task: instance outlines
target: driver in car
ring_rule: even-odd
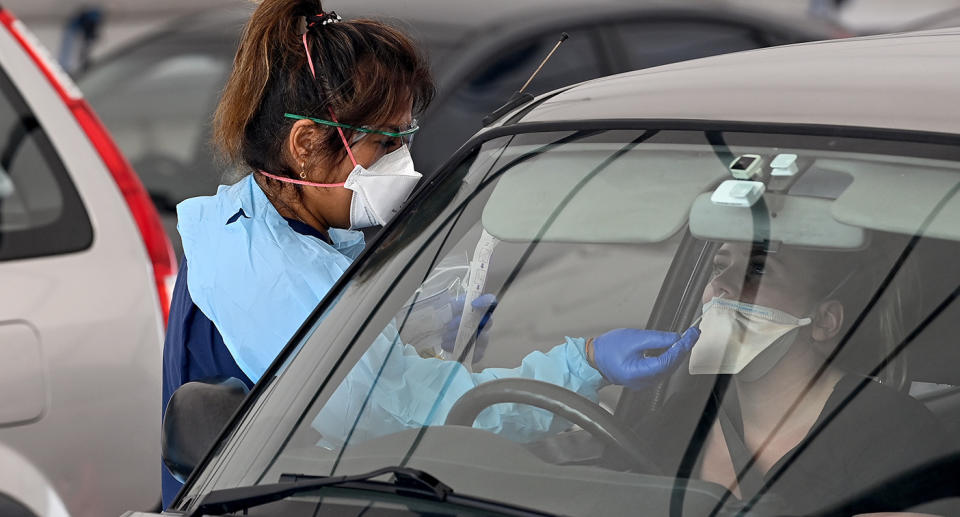
[[[894,349],[906,336],[904,317],[914,299],[907,292],[915,282],[905,267],[872,308],[866,306],[888,271],[877,269],[876,253],[884,253],[884,246],[875,235],[873,246],[863,251],[828,252],[782,246],[774,251],[746,243],[724,243],[714,256],[712,277],[703,293],[702,334],[691,355],[688,372],[693,375],[731,374],[730,388],[722,395],[707,395],[718,398],[717,415],[690,471],[682,472],[680,461],[688,447],[692,428],[702,415],[690,408],[703,408],[704,392],[684,391],[668,400],[659,419],[661,464],[672,472],[721,484],[743,500],[769,490],[802,515],[834,503],[928,462],[946,450],[946,434],[938,421],[923,404],[897,389],[876,381],[884,364],[897,361]],[[864,503],[876,510],[896,507],[896,490]],[[596,352],[610,345],[609,334],[596,339]],[[852,367],[844,368],[837,362],[846,356]]]
[[[871,271],[863,254],[876,253],[877,244],[866,251],[824,252],[781,246],[775,252],[747,243],[724,243],[713,258],[713,274],[703,293],[702,320],[682,334],[640,329],[615,329],[591,339],[569,338],[546,353],[532,352],[515,368],[489,368],[474,374],[456,362],[420,357],[413,347],[402,343],[393,322],[381,334],[314,419],[312,426],[324,436],[318,445],[338,449],[348,437],[352,443],[410,428],[441,424],[453,404],[472,387],[503,377],[529,377],[562,386],[596,401],[598,388],[610,383],[640,390],[670,374],[689,353],[689,373],[695,376],[729,374],[733,380],[719,404],[719,412],[691,472],[680,472],[678,465],[701,413],[702,401],[682,392],[667,401],[657,439],[662,456],[654,459],[668,471],[717,483],[741,498],[753,497],[766,484],[795,510],[818,506],[923,464],[944,449],[945,433],[933,415],[920,403],[904,393],[838,366],[834,353],[875,290],[882,272]],[[548,411],[512,403],[495,404],[481,413],[473,425],[521,442],[530,441],[562,430],[567,424]],[[886,352],[903,338],[900,303],[909,303],[893,285],[896,296],[885,297],[873,308],[882,328],[877,332],[854,331],[853,335],[866,336],[868,350]]]

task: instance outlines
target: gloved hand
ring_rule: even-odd
[[[485,312],[485,314],[480,323],[479,328],[480,333],[474,345],[473,361],[477,362],[483,358],[488,341],[488,333],[492,325],[492,312],[497,303],[495,295],[487,293],[476,298],[471,304],[472,310]],[[460,323],[465,300],[463,296],[453,300],[452,307],[459,309],[446,324],[441,348],[446,352],[453,352]]]
[[[673,370],[676,365],[691,349],[700,336],[700,331],[695,327],[691,327],[681,335],[677,333],[626,328],[616,329],[603,334],[592,341],[592,361],[604,377],[612,383],[635,389],[642,389],[648,386],[659,376]],[[655,352],[664,350],[657,355],[648,355],[651,351]]]

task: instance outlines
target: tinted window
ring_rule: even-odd
[[[233,52],[229,38],[214,33],[205,38],[172,32],[135,48],[96,66],[79,81],[79,85],[112,134],[161,210],[173,210],[176,203],[188,197],[214,193],[219,179],[210,160],[206,143],[209,139],[210,120],[221,88],[229,71]]]
[[[453,90],[441,104],[418,138],[429,145],[414,146],[415,159],[421,172],[431,172],[482,126],[481,119],[505,103],[513,93],[520,89],[557,42],[561,33],[560,29],[524,42],[514,43],[497,51],[486,63],[476,63],[475,72],[463,82],[452,86]],[[590,30],[568,31],[570,37],[546,64],[526,90],[535,96],[561,87],[601,76],[608,72],[603,69],[598,58],[596,42]]]
[[[71,252],[88,248],[92,241],[92,230],[85,210],[56,152],[43,129],[5,74],[0,71],[0,260],[9,260]]]
[[[714,516],[752,506],[762,515],[845,515],[906,508],[954,491],[958,468],[922,484],[913,469],[933,465],[957,451],[960,394],[943,386],[937,401],[906,391],[912,383],[958,386],[958,281],[960,164],[955,148],[810,136],[622,130],[509,136],[489,142],[470,161],[421,192],[389,228],[376,253],[361,261],[315,332],[256,403],[217,462],[219,488],[242,475],[251,483],[276,483],[285,474],[348,475],[395,463],[425,470],[468,494],[564,515]],[[758,155],[765,170],[784,153],[798,156],[799,171],[790,178],[769,178],[763,201],[750,210],[725,205],[715,197],[736,156]],[[552,414],[522,404],[579,401],[559,386],[613,409],[615,421],[601,427],[636,431],[640,452],[604,443],[592,424],[571,411],[580,429]],[[663,335],[668,346],[681,336],[662,332],[682,332],[697,340],[689,357],[653,378],[642,364]],[[496,294],[493,327],[474,340],[481,313],[457,315],[460,296],[471,292]],[[519,396],[509,377],[540,380],[534,396]],[[937,515],[955,515],[956,505],[914,507]],[[594,366],[586,359],[587,339],[594,336]],[[854,499],[849,511],[827,511]],[[264,460],[271,446],[279,449],[274,459]],[[285,437],[281,420],[294,429]]]
[[[757,32],[747,27],[720,23],[685,21],[648,22],[625,23],[615,27],[613,31],[621,48],[625,64],[628,69],[641,69],[686,60],[768,46],[761,42]]]
[[[543,59],[558,42],[560,30],[533,40],[512,45],[505,49],[487,66],[479,68],[455,94],[460,106],[466,109],[480,109],[484,115],[491,109],[498,107],[525,83]],[[547,62],[527,90],[534,95],[599,76],[601,72],[595,50],[594,41],[589,31],[570,31],[571,37],[559,48],[557,53]]]

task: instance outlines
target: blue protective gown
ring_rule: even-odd
[[[221,186],[216,196],[187,200],[177,208],[186,256],[176,282],[164,350],[163,381],[163,410],[173,392],[185,382],[214,377],[236,377],[251,388],[350,263],[362,249],[362,233],[358,245],[357,232],[330,230],[330,240],[306,224],[281,218],[251,176],[232,186]],[[600,373],[586,363],[583,338],[570,338],[546,353],[530,353],[516,369],[492,368],[473,374],[455,362],[421,358],[412,346],[402,343],[392,322],[375,340],[314,419],[313,425],[323,436],[320,446],[337,447],[349,437],[354,442],[411,428],[442,423],[452,404],[464,393],[482,382],[505,377],[527,377],[560,385],[594,400],[604,381]],[[514,404],[499,404],[480,414],[474,426],[498,432],[518,441],[528,441],[557,430],[562,423],[547,411]],[[166,509],[181,485],[163,468],[163,505]]]
[[[194,304],[187,286],[188,262],[185,258],[180,265],[172,297],[170,313],[163,352],[162,409],[165,413],[168,401],[178,387],[188,382],[219,377],[233,377],[242,381],[250,389],[254,384],[238,365],[226,346],[220,333],[210,319]],[[164,468],[162,474],[162,506],[166,509],[182,485]],[[301,234],[324,240],[324,235],[308,225],[296,220],[287,220],[291,229]]]
[[[180,266],[173,294],[163,354],[162,397],[162,411],[165,412],[167,404],[174,391],[181,385],[192,381],[217,377],[234,377],[241,380],[249,389],[254,385],[237,365],[213,323],[194,305],[186,285],[186,276],[188,272],[187,260],[183,260]],[[162,508],[166,509],[182,485],[164,466],[162,472]]]

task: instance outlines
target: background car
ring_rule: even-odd
[[[406,29],[426,47],[439,87],[438,96],[423,118],[412,152],[419,171],[429,174],[481,126],[481,119],[500,106],[521,87],[565,30],[570,36],[527,89],[534,94],[605,75],[721,53],[832,37],[841,33],[829,24],[806,19],[784,19],[718,3],[684,2],[661,3],[608,0],[586,4],[571,1],[539,0],[535,2],[451,3],[439,8],[434,1],[420,0],[404,3],[401,10],[395,2],[368,0],[343,6],[342,15],[386,18]],[[214,192],[218,183],[232,181],[214,161],[209,144],[209,120],[230,67],[242,25],[249,16],[250,10],[221,8],[186,18],[97,62],[77,81],[134,165],[161,213],[179,256],[179,239],[175,231],[174,205],[185,198]]]
[[[125,508],[150,508],[159,501],[160,361],[164,326],[175,269],[173,253],[155,210],[139,180],[77,88],[28,31],[8,10],[0,10],[0,293],[0,514],[11,516],[86,516],[115,515]]]
[[[960,3],[954,0],[921,0],[907,4],[893,0],[824,0],[814,7],[820,16],[842,26],[853,34],[864,35],[912,31],[955,26],[957,13]],[[951,19],[955,20],[953,25],[946,23]]]
[[[954,259],[960,251],[960,105],[953,102],[959,77],[960,34],[948,30],[805,44],[719,56],[593,80],[541,96],[476,135],[418,192],[330,292],[261,379],[184,487],[170,513],[250,509],[260,515],[381,510],[397,515],[455,514],[469,508],[502,515],[720,515],[725,513],[839,515],[908,510],[955,514],[960,474],[960,380],[958,360],[960,273]],[[809,258],[771,277],[771,263],[745,264],[733,275],[757,293],[775,292],[790,277],[794,291],[781,291],[784,300],[809,300],[803,289],[836,277],[819,295],[831,301],[854,295],[827,359],[852,385],[799,437],[787,460],[770,464],[759,490],[739,501],[722,485],[686,476],[709,441],[705,438],[725,386],[720,375],[690,375],[688,363],[646,390],[603,386],[598,404],[563,388],[575,377],[591,375],[577,355],[565,355],[571,366],[543,382],[516,382],[506,370],[551,353],[573,341],[625,326],[680,333],[700,320],[706,289],[727,268],[716,260],[727,243],[762,251],[769,261],[788,248]],[[466,291],[494,293],[498,300],[483,360],[473,361],[470,341],[449,360],[440,360],[432,346],[404,336],[419,294],[434,292],[436,274],[449,272],[456,261],[470,265]],[[867,386],[932,413],[946,443],[930,433],[908,443],[896,441],[897,434],[923,425],[884,405],[857,422],[812,471],[794,461],[855,409]],[[777,482],[798,472],[809,474],[787,503]],[[695,397],[674,419],[657,421],[676,396]],[[838,457],[855,458],[862,470],[844,476]],[[884,470],[885,461],[900,456],[900,469]],[[928,445],[933,456],[902,454]],[[533,419],[527,404],[549,411]],[[743,194],[722,190],[731,180]]]
[[[941,28],[960,27],[960,8],[953,8],[911,23],[904,27],[899,28],[902,31],[910,31]]]

